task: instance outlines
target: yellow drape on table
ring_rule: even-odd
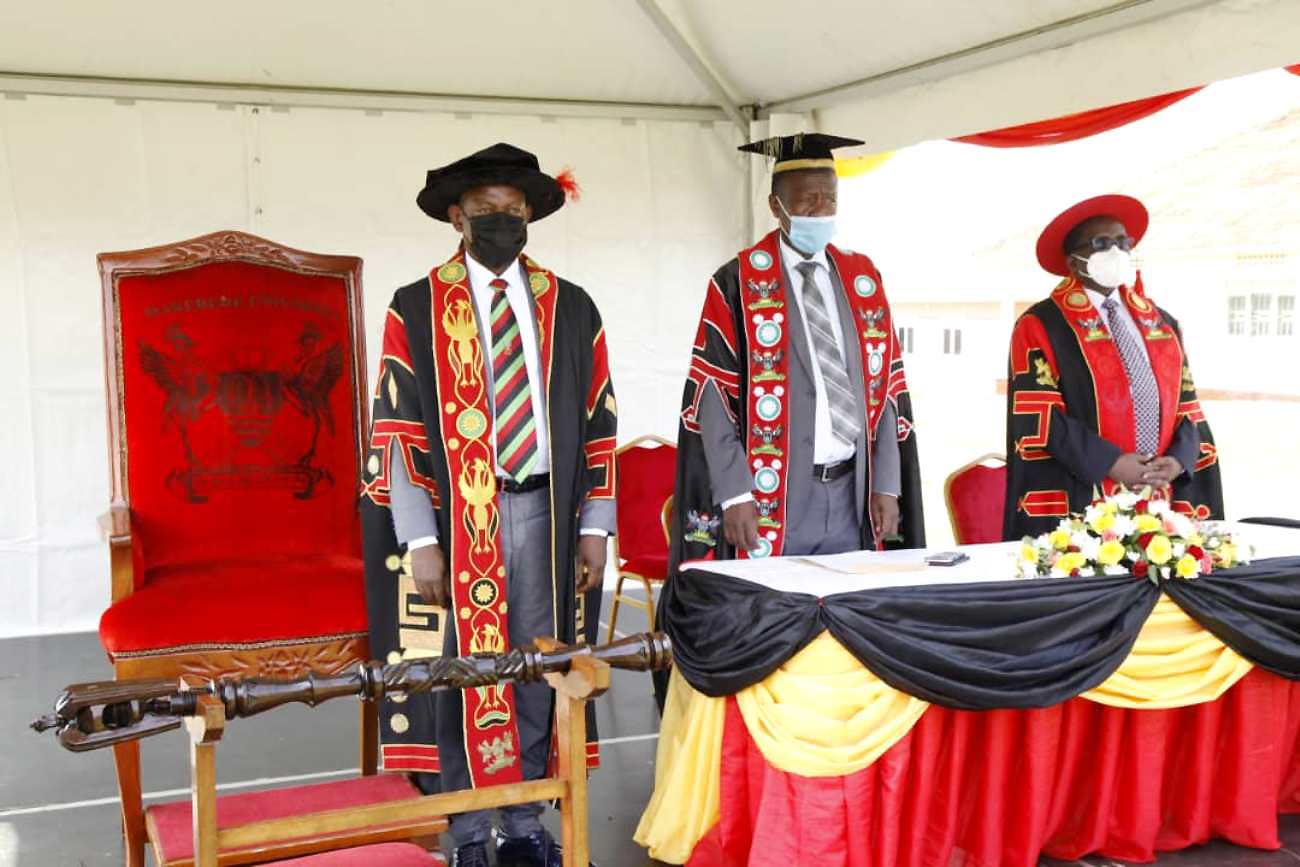
[[[780,770],[808,777],[824,777],[851,774],[868,766],[907,734],[930,704],[892,688],[869,671],[825,630],[817,638],[763,681],[736,694],[736,700],[750,734],[768,762]]]
[[[1144,625],[1130,654],[1116,671],[1099,686],[1082,694],[1083,698],[1114,707],[1156,709],[1181,707],[1215,700],[1249,672],[1252,665],[1193,620],[1168,595],[1162,595]]]
[[[657,748],[654,792],[634,835],[634,841],[648,850],[651,857],[672,864],[684,864],[697,843],[718,820],[720,813],[720,761],[726,705],[724,698],[709,697],[693,689],[678,672],[672,671],[670,679]]]
[[[886,685],[860,663],[826,631],[765,679],[734,696],[750,734],[767,762],[784,771],[809,777],[849,775],[868,766],[908,733],[930,705]],[[720,766],[726,699],[703,696],[673,672],[656,757],[655,790],[634,838],[658,860],[681,865],[720,816]],[[1105,682],[1080,697],[1113,707],[1159,709],[1187,706],[1215,700],[1249,672],[1253,666],[1205,630],[1163,593],[1126,660]]]

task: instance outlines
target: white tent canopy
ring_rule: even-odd
[[[495,4],[464,0],[359,4],[336,0],[232,1],[202,11],[158,0],[109,5],[90,0],[56,0],[42,4],[7,3],[0,11],[0,90],[315,105],[691,119],[761,119],[773,112],[821,112],[823,123],[861,134],[881,149],[1085,109],[1296,62],[1300,43],[1300,5],[1290,0],[1007,0],[974,4],[965,0],[913,0],[903,3],[826,0],[801,6],[780,0],[591,0]]]
[[[0,366],[0,455],[0,635],[92,628],[108,600],[107,558],[93,520],[108,502],[97,252],[152,246],[220,229],[244,229],[305,250],[362,255],[372,372],[379,323],[392,289],[424,274],[455,242],[448,230],[422,216],[412,202],[424,171],[491,142],[510,139],[535,150],[548,170],[572,164],[585,191],[583,199],[532,229],[529,253],[590,290],[605,316],[625,439],[645,432],[672,433],[701,291],[709,275],[762,226],[762,165],[734,151],[747,138],[814,127],[868,139],[872,151],[1047,117],[1300,61],[1300,3],[1295,0],[1060,0],[777,3],[773,0],[564,0],[553,2],[240,0],[205,7],[145,0],[124,4],[54,0],[0,5]]]

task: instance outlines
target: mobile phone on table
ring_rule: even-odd
[[[952,551],[950,552],[939,552],[925,556],[925,561],[928,565],[935,566],[953,566],[968,560],[969,556],[966,553]]]

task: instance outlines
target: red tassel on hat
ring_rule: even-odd
[[[566,167],[554,178],[564,192],[566,201],[573,202],[579,200],[582,194],[581,188],[576,180],[570,167]]]

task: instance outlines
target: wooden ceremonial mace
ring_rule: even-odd
[[[248,717],[295,702],[315,706],[330,699],[352,695],[372,702],[391,694],[417,694],[488,686],[505,681],[524,683],[541,681],[547,673],[567,673],[577,657],[590,657],[618,669],[640,671],[664,669],[672,664],[671,640],[662,632],[637,634],[602,646],[575,645],[544,652],[533,646],[517,648],[504,654],[475,654],[454,658],[432,658],[385,665],[375,661],[360,664],[353,672],[324,676],[311,671],[299,678],[224,678],[193,686],[171,680],[145,679],[87,683],[68,686],[56,700],[54,712],[30,724],[38,732],[56,728],[61,745],[74,752],[93,750],[179,728],[184,718],[196,714],[200,696],[211,696],[222,704],[227,718]]]

